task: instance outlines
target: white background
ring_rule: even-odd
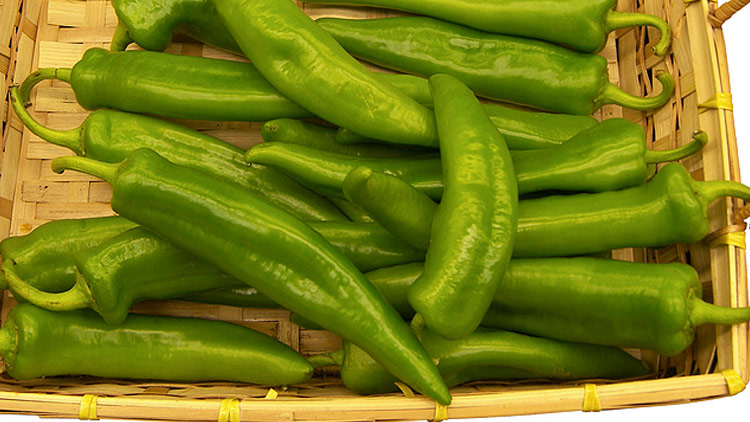
[[[680,420],[684,421],[688,418],[705,421],[715,419],[738,418],[738,420],[750,420],[750,387],[736,396],[685,404],[618,410],[591,413],[576,412],[510,417],[515,422],[555,422],[584,421],[603,422],[646,420]],[[724,24],[723,28],[726,39],[733,99],[735,122],[740,155],[741,173],[746,184],[750,181],[750,62],[747,51],[750,46],[750,5],[745,10],[741,11]],[[40,420],[36,416],[0,415],[0,422],[31,422]],[[500,417],[477,420],[482,422],[501,421]],[[62,422],[71,419],[44,419],[45,421]]]

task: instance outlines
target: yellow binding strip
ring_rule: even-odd
[[[714,239],[709,243],[709,247],[713,248],[714,247],[724,245],[729,245],[738,247],[742,249],[746,249],[746,241],[745,232],[731,232],[720,236]]]
[[[601,404],[600,402],[595,384],[584,384],[584,399],[583,404],[582,411],[587,412],[598,412],[602,410]]]
[[[732,96],[731,93],[727,93],[719,92],[710,97],[708,100],[698,105],[699,114],[710,109],[714,109],[733,110]]]
[[[435,405],[435,413],[432,422],[440,422],[445,420],[448,418],[447,413],[447,406],[436,402]]]
[[[240,422],[240,413],[239,400],[235,398],[227,398],[222,400],[219,411],[218,422]]]
[[[80,406],[78,418],[81,420],[98,420],[97,411],[97,396],[92,394],[85,394],[82,398]]]
[[[724,377],[726,381],[729,392],[729,395],[734,395],[744,390],[746,386],[742,379],[737,372],[733,369],[728,369],[721,372]]]
[[[269,400],[273,400],[277,398],[278,396],[278,392],[272,388],[270,388],[264,398],[264,399]]]
[[[403,395],[408,398],[412,398],[416,396],[409,386],[401,382],[395,382],[395,384],[403,394]]]

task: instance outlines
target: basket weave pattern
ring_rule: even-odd
[[[363,398],[350,393],[333,373],[320,373],[312,382],[283,390],[275,400],[267,400],[268,387],[228,383],[176,384],[71,377],[19,382],[4,375],[0,380],[0,409],[13,412],[72,417],[88,417],[92,394],[99,416],[177,420],[216,420],[221,417],[260,420],[282,419],[373,420],[434,419],[436,405],[426,398],[409,398],[397,394]],[[706,130],[711,140],[703,153],[682,161],[696,180],[740,180],[731,110],[700,107],[717,94],[727,92],[728,80],[721,30],[711,27],[706,0],[686,3],[680,0],[620,0],[618,10],[648,13],[664,17],[673,29],[673,48],[666,58],[655,57],[650,48],[658,39],[656,31],[639,28],[615,31],[602,54],[609,60],[610,80],[632,94],[647,95],[660,89],[652,77],[657,70],[666,70],[675,77],[676,94],[670,104],[652,113],[634,112],[610,105],[597,112],[596,118],[625,117],[643,125],[651,149],[669,149],[688,143],[694,129]],[[748,383],[748,323],[729,328],[701,327],[694,345],[679,356],[667,359],[648,351],[631,350],[658,370],[648,379],[614,383],[590,380],[573,383],[476,383],[454,389],[454,404],[447,409],[447,417],[458,418],[580,410],[589,390],[584,384],[596,384],[596,395],[603,409],[716,397],[730,393],[722,370],[730,368]],[[3,141],[0,182],[0,233],[3,237],[26,234],[48,220],[111,215],[109,185],[95,178],[72,171],[57,176],[49,168],[51,159],[71,152],[42,140],[26,130],[5,102],[3,112]],[[0,0],[0,72],[5,76],[4,95],[10,83],[22,81],[31,71],[41,67],[71,67],[89,47],[108,48],[117,20],[110,2],[102,0]],[[710,207],[712,240],[655,249],[619,250],[614,253],[618,259],[655,262],[683,261],[692,264],[700,273],[706,299],[725,306],[748,306],[747,273],[743,251],[725,241],[727,233],[745,230],[739,214],[742,203],[726,199]],[[287,320],[288,312],[160,301],[138,304],[135,312],[200,317],[232,321],[254,328],[279,339],[307,355],[338,349],[341,339],[327,332],[302,329]],[[62,82],[45,81],[33,92],[31,112],[40,123],[59,129],[73,128],[83,121],[88,113],[76,104],[72,90]],[[260,123],[183,121],[180,122],[246,149],[260,141]],[[310,16],[377,17],[398,14],[377,9],[315,6],[297,2]],[[241,58],[179,38],[167,52],[236,60]],[[15,301],[6,291],[2,306],[2,320]]]

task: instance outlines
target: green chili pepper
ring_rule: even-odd
[[[75,276],[74,253],[93,247],[114,236],[137,226],[125,218],[113,216],[87,219],[71,219],[51,221],[43,224],[24,236],[14,236],[3,239],[0,243],[0,254],[2,258],[2,270],[6,277],[16,277],[45,291],[56,292],[64,291],[74,284]],[[7,280],[3,278],[1,288],[8,289]]]
[[[113,0],[112,5],[118,18],[118,25],[110,47],[114,51],[124,50],[130,42],[135,42],[145,50],[163,51],[171,41],[174,33],[186,34],[195,39],[209,45],[225,50],[238,52],[239,48],[233,38],[224,27],[216,24],[220,21],[215,9],[210,1],[202,0],[157,1],[149,0]]]
[[[265,142],[278,142],[295,143],[322,150],[360,157],[386,158],[397,157],[406,157],[425,152],[425,150],[410,149],[395,145],[386,145],[379,143],[360,143],[352,146],[336,142],[337,129],[319,125],[295,119],[281,118],[266,122],[261,129],[261,136]]]
[[[405,181],[397,177],[375,172],[366,167],[355,167],[345,178],[342,185],[342,191],[349,201],[362,207],[383,227],[407,243],[422,251],[426,251],[430,243],[431,222],[438,205],[423,193],[413,188]],[[407,186],[393,186],[401,184]],[[424,220],[427,215],[428,221]]]
[[[591,128],[582,131],[561,145],[545,149],[511,152],[517,180],[519,194],[551,190],[600,192],[636,186],[645,182],[652,173],[653,163],[684,158],[700,150],[707,142],[706,133],[699,131],[695,133],[692,142],[672,150],[654,151],[647,149],[644,132],[641,126],[624,119],[615,118],[606,120]],[[400,177],[436,201],[442,197],[442,169],[437,156],[426,154],[411,157],[389,158],[361,158],[319,150],[301,145],[268,142],[257,145],[247,151],[244,158],[249,162],[277,167],[308,187],[331,197],[342,195],[343,182],[347,174],[358,166],[368,167],[376,171]]]
[[[114,211],[151,230],[177,246],[217,266],[229,274],[254,287],[285,308],[289,309],[362,347],[396,376],[415,389],[443,404],[451,403],[450,395],[436,369],[408,326],[353,264],[332,247],[325,239],[306,224],[280,209],[235,186],[188,168],[174,165],[149,149],[138,149],[120,164],[104,163],[85,158],[68,156],[55,159],[52,164],[53,171],[59,172],[69,169],[80,171],[102,178],[113,186],[112,207]]]
[[[51,292],[36,286],[37,280],[26,281],[11,271],[6,275],[8,285],[17,297],[49,310],[62,311],[90,308],[97,312],[108,324],[119,324],[124,320],[133,304],[144,300],[183,299],[226,304],[242,303],[246,306],[279,307],[271,300],[234,288],[244,285],[242,281],[228,275],[214,265],[199,259],[142,227],[135,227],[111,238],[96,246],[71,254],[65,250],[58,250],[55,258],[46,264],[48,272],[61,273],[67,270],[75,273],[75,282],[61,286],[69,290]],[[310,225],[363,271],[422,260],[425,253],[399,241],[377,224],[314,222]],[[60,255],[75,255],[75,262],[62,260]],[[222,289],[212,294],[204,291]],[[63,232],[57,232],[61,236],[68,236]]]
[[[345,220],[344,216],[329,202],[302,186],[293,179],[277,170],[262,166],[247,166],[243,158],[244,151],[223,141],[175,123],[142,115],[104,109],[92,111],[80,127],[69,130],[56,130],[45,127],[33,119],[23,104],[30,98],[21,94],[30,92],[28,85],[37,82],[30,76],[20,88],[13,86],[11,90],[11,103],[18,117],[31,131],[49,142],[71,149],[78,155],[108,162],[119,162],[135,149],[146,147],[153,149],[174,163],[191,167],[236,184],[273,202],[302,219],[309,220]]]
[[[589,115],[606,104],[616,104],[636,110],[649,110],[661,107],[672,97],[674,84],[670,74],[662,73],[655,75],[662,85],[662,92],[653,97],[645,98],[629,95],[608,81],[607,60],[600,55],[576,52],[563,47],[541,41],[487,33],[431,18],[415,16],[364,20],[322,18],[315,21],[333,36],[352,55],[388,68],[420,75],[451,74],[466,84],[478,95],[493,99],[531,106],[545,110],[578,115]]]
[[[603,50],[608,37],[608,33],[616,29],[642,25],[652,26],[660,31],[660,41],[653,47],[655,54],[660,56],[665,54],[671,44],[671,29],[663,19],[652,15],[637,13],[626,13],[615,11],[617,0],[558,0],[553,5],[543,0],[469,0],[313,0],[309,3],[360,5],[390,8],[430,16],[488,32],[538,39],[560,44],[585,52],[597,52]]]
[[[707,213],[708,204],[721,197],[730,195],[750,202],[750,188],[740,183],[731,181],[694,181],[684,167],[678,163],[668,163],[646,184],[621,190],[589,194],[555,195],[519,201],[518,222],[513,254],[515,258],[530,257],[579,256],[628,247],[658,247],[670,244],[697,242],[708,234],[709,224]],[[410,220],[423,224],[421,229],[414,228],[412,234],[428,233],[433,216],[423,212],[421,218],[417,217]],[[406,202],[414,195],[390,192],[380,199],[380,206],[386,207],[388,198],[397,196]],[[411,212],[429,210],[417,203],[401,203],[400,207]],[[377,198],[371,198],[368,212],[376,215],[380,212],[375,208],[379,203]],[[392,184],[390,189],[415,189],[407,184]],[[423,238],[411,240],[412,244],[429,241]]]
[[[292,2],[271,0],[211,0],[218,14],[245,54],[265,78],[285,96],[328,122],[380,140],[413,145],[435,145],[436,138],[434,114],[397,89],[353,58],[329,35]]]
[[[350,201],[336,197],[327,197],[331,202],[354,222],[369,223],[374,223],[374,220],[364,209],[357,205],[350,202]]]
[[[701,300],[702,287],[696,270],[687,264],[677,263],[638,263],[599,258],[578,257],[562,258],[513,259],[480,325],[564,341],[653,350],[667,356],[677,355],[692,343],[696,327],[706,324],[738,324],[750,320],[750,308],[728,308],[714,305]],[[390,303],[408,320],[415,314],[406,301],[408,289],[423,272],[422,264],[414,263],[381,269],[368,273],[368,277]]]
[[[512,255],[518,215],[518,193],[513,162],[504,140],[484,113],[478,100],[467,86],[450,75],[435,75],[428,79],[433,97],[439,137],[445,190],[432,222],[429,245],[425,261],[425,271],[409,290],[409,302],[417,312],[415,319],[443,337],[453,339],[465,337],[476,329],[488,307]]]
[[[313,368],[298,352],[273,338],[242,326],[220,321],[185,318],[132,315],[121,325],[113,327],[104,323],[98,315],[88,310],[64,312],[47,311],[28,304],[20,304],[12,309],[0,332],[0,351],[10,376],[21,380],[60,375],[88,375],[102,377],[183,381],[235,381],[271,385],[285,385],[305,382],[313,375]]]
[[[650,371],[646,364],[618,348],[566,342],[534,337],[507,331],[492,331],[480,329],[459,340],[447,340],[428,330],[423,331],[421,341],[434,361],[450,388],[463,382],[499,379],[545,379],[570,380],[600,378],[609,379],[620,379],[648,375]],[[342,349],[327,355],[316,355],[308,358],[314,366],[339,365],[343,383],[358,394],[376,394],[398,391],[395,384],[398,380],[394,378],[363,351],[345,340]]]
[[[425,154],[414,156],[383,159],[379,158],[358,157],[319,150],[304,145],[272,142],[265,142],[254,146],[245,153],[245,160],[249,163],[267,165],[281,169],[304,185],[315,191],[330,197],[343,198],[342,185],[347,174],[356,167],[363,166],[384,173],[400,177],[432,198],[438,200],[442,195],[443,188],[441,164],[437,153]]]
[[[8,276],[8,283],[17,294],[32,303],[43,308],[56,311],[65,311],[91,307],[109,324],[119,325],[125,320],[132,305],[143,300],[152,299],[168,299],[212,289],[242,285],[241,281],[226,274],[213,265],[198,259],[181,249],[174,247],[160,237],[141,227],[136,227],[110,239],[97,247],[79,252],[75,259],[77,272],[76,281],[72,288],[62,293],[47,293],[20,279]]]

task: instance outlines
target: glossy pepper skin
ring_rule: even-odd
[[[143,115],[107,109],[96,110],[90,113],[82,125],[72,130],[56,130],[43,126],[29,114],[24,104],[28,102],[29,86],[37,82],[31,75],[20,87],[11,87],[11,102],[16,114],[31,131],[49,142],[68,148],[78,155],[106,162],[120,162],[131,152],[139,148],[151,148],[172,162],[206,172],[264,197],[304,220],[342,220],[346,219],[332,204],[304,187],[288,176],[274,169],[262,166],[247,166],[243,158],[244,151],[237,147],[179,124]]]
[[[124,50],[130,42],[135,42],[144,49],[155,51],[163,51],[172,40],[174,33],[186,34],[197,40],[214,47],[230,51],[239,51],[239,47],[226,29],[216,25],[219,19],[211,2],[204,0],[113,0],[112,5],[118,18],[118,25],[110,48],[114,51]]]
[[[505,331],[480,329],[459,340],[447,340],[429,330],[423,330],[421,340],[428,352],[437,362],[438,369],[451,387],[463,382],[498,379],[545,379],[568,380],[597,378],[620,379],[647,375],[650,371],[644,363],[619,348],[564,342]],[[339,365],[344,384],[359,394],[376,394],[398,391],[395,379],[359,348],[345,341],[341,350],[325,356],[318,355],[308,358],[315,366],[324,366],[330,364]]]
[[[329,35],[291,1],[261,0],[211,0],[222,20],[245,54],[265,78],[285,96],[328,122],[374,138],[390,142],[414,145],[432,145],[436,139],[434,115],[427,109],[373,73],[352,57]]]
[[[691,143],[671,150],[647,150],[644,131],[641,126],[624,119],[615,118],[606,120],[591,128],[583,130],[562,144],[549,148],[511,152],[519,194],[544,191],[599,192],[636,186],[645,182],[652,173],[653,163],[680,159],[699,151],[708,141],[704,132],[696,132]],[[436,201],[442,197],[443,181],[442,166],[437,155],[422,154],[409,157],[387,158],[352,157],[348,155],[326,151],[302,145],[268,142],[251,147],[244,156],[248,162],[271,166],[281,170],[311,189],[332,196],[340,196],[346,175],[357,166],[363,166],[379,172],[399,177]]]
[[[677,355],[691,344],[697,327],[704,324],[737,324],[750,320],[750,308],[726,308],[707,303],[701,299],[701,284],[696,270],[687,264],[677,263],[638,263],[598,258],[577,257],[573,258],[552,258],[512,259],[481,326],[512,331],[563,341],[652,350],[667,356]],[[405,299],[409,288],[422,272],[421,264],[415,263],[385,268],[372,272],[367,275],[393,306],[407,319],[415,315]]]
[[[672,78],[665,72],[656,76],[662,84],[662,91],[656,96],[647,98],[637,97],[627,94],[609,82],[606,59],[600,55],[576,52],[563,47],[541,41],[487,33],[431,18],[416,16],[378,19],[356,20],[322,18],[315,21],[327,31],[348,51],[354,56],[388,68],[414,74],[429,76],[438,73],[445,73],[456,77],[472,89],[478,96],[530,106],[544,110],[576,115],[590,115],[604,105],[613,103],[637,110],[647,110],[659,108],[671,98],[674,88]]]
[[[99,245],[110,238],[137,226],[123,217],[113,216],[87,219],[70,219],[50,221],[38,227],[25,236],[14,236],[3,239],[0,243],[0,254],[2,258],[2,270],[6,277],[16,277],[45,291],[60,292],[70,288],[75,282],[74,253]],[[1,288],[8,289],[8,284],[4,277]]]
[[[667,163],[649,182],[639,186],[608,192],[555,195],[519,201],[517,232],[512,257],[521,258],[588,255],[626,247],[658,247],[670,244],[697,242],[708,234],[709,226],[707,207],[715,200],[724,196],[731,196],[750,201],[750,188],[740,183],[731,181],[694,181],[683,165],[677,163]],[[423,228],[413,230],[414,234],[426,232],[434,217],[425,212],[421,218],[414,218],[415,222],[423,222]],[[420,205],[401,203],[404,209],[429,211]],[[393,189],[415,189],[407,184],[393,184]],[[390,193],[410,201],[413,195]],[[371,204],[378,204],[378,200],[372,200]],[[415,238],[415,242],[426,242]]]
[[[409,290],[408,300],[426,327],[447,339],[457,339],[467,336],[476,329],[488,307],[512,255],[518,217],[518,192],[514,167],[507,145],[483,111],[480,103],[468,87],[452,76],[439,74],[431,77],[429,81],[433,96],[440,143],[444,187],[444,193],[433,217],[424,273]]]
[[[451,403],[450,395],[436,369],[408,326],[353,264],[332,247],[323,237],[303,222],[269,203],[235,186],[190,169],[172,164],[149,149],[138,149],[120,164],[103,163],[80,157],[61,157],[53,160],[52,169],[59,172],[69,169],[86,172],[109,182],[114,189],[111,204],[114,211],[149,229],[189,252],[216,265],[229,274],[254,287],[282,306],[359,345],[397,377],[417,390],[443,404]]]
[[[273,385],[286,385],[304,382],[312,376],[313,368],[299,353],[273,338],[245,327],[225,322],[186,318],[132,315],[121,325],[113,327],[108,325],[96,314],[88,310],[61,312],[47,311],[29,304],[21,304],[11,309],[9,317],[0,332],[0,353],[5,361],[8,374],[19,380],[61,375],[88,375],[102,377],[183,381],[234,381]]]
[[[671,29],[665,21],[655,16],[636,13],[624,13],[616,11],[616,0],[558,0],[551,3],[543,0],[333,0],[314,0],[309,3],[358,5],[384,7],[430,16],[488,32],[538,39],[565,45],[580,51],[592,53],[600,51],[605,45],[609,33],[615,29],[640,25],[649,25],[659,29],[661,38],[654,48],[656,55],[664,55],[671,44]]]

